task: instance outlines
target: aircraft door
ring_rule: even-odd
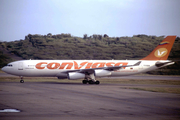
[[[23,70],[23,62],[19,62],[21,63],[18,63],[18,70]]]

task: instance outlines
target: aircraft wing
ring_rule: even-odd
[[[74,72],[85,73],[90,73],[88,74],[94,73],[94,71],[98,69],[102,69],[110,71],[114,71],[124,67],[126,67],[139,66],[141,62],[140,60],[139,62],[138,62],[133,65],[129,65],[119,66],[105,67],[95,68],[85,69],[71,70],[65,71],[64,73]]]

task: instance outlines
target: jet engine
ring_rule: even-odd
[[[101,69],[99,70],[95,70],[95,76],[100,77],[108,76],[111,75],[111,71]]]
[[[68,74],[68,79],[72,80],[85,78],[85,74],[76,72],[71,72],[69,73]]]

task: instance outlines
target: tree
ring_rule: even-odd
[[[32,35],[30,34],[28,34],[29,41],[30,43],[32,39]]]
[[[87,39],[88,35],[86,34],[85,33],[83,39]]]
[[[106,37],[110,37],[106,34],[104,34],[104,38]]]
[[[97,35],[95,34],[93,34],[93,38],[96,39],[97,39]]]
[[[101,40],[102,39],[102,35],[98,35],[98,39]]]
[[[48,33],[47,36],[50,37],[53,35],[50,33]]]

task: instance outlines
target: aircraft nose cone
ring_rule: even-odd
[[[1,70],[4,72],[6,72],[6,68],[4,66]]]

